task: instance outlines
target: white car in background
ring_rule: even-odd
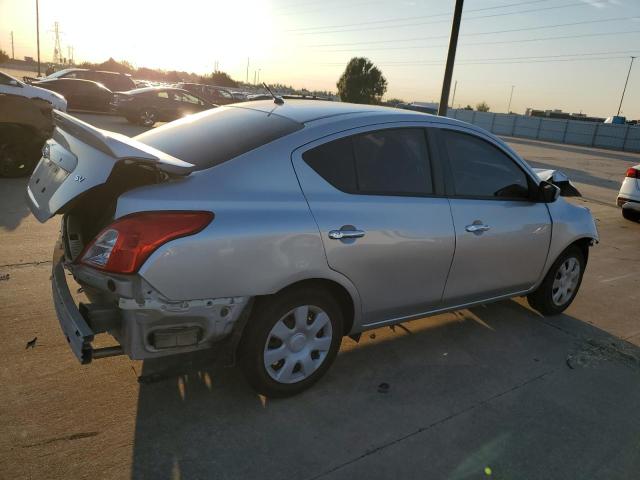
[[[23,97],[32,98],[38,98],[46,101],[52,105],[54,109],[66,112],[67,108],[67,102],[65,98],[59,94],[46,89],[27,84],[18,80],[3,72],[0,72],[0,93],[10,94]]]
[[[634,221],[640,221],[640,164],[627,169],[625,178],[622,183],[617,199],[617,204],[622,208],[623,218]]]

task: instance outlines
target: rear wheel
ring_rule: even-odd
[[[573,245],[566,249],[554,263],[545,277],[541,285],[527,297],[529,304],[543,315],[556,315],[562,312],[571,304],[577,293],[580,287],[586,263],[583,253],[577,246]]]
[[[624,209],[623,207],[622,212],[622,214],[623,218],[632,221],[636,222],[640,221],[640,212],[634,210],[628,209]]]
[[[156,123],[157,119],[157,113],[155,109],[149,108],[143,108],[140,112],[138,117],[138,121],[140,125],[147,127],[152,127]]]
[[[294,395],[310,387],[327,371],[337,354],[342,336],[342,313],[338,303],[329,293],[321,290],[301,289],[286,292],[257,304],[249,322],[245,328],[240,348],[240,364],[247,380],[256,391],[270,397],[284,397]]]

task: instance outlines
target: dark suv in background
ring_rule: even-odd
[[[65,78],[89,80],[100,83],[112,91],[127,91],[137,88],[130,75],[117,72],[102,71],[86,69],[72,68],[58,71],[48,76],[42,80]]]
[[[56,92],[64,96],[68,103],[68,110],[84,110],[106,112],[110,111],[113,95],[112,91],[100,83],[94,81],[63,77],[65,78],[49,79],[38,82],[34,82],[33,85],[52,91]]]

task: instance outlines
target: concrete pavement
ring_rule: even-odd
[[[50,255],[57,232],[56,220],[40,226],[21,201],[26,180],[0,180],[0,336],[0,478],[216,479],[259,478],[581,479],[636,479],[640,473],[640,314],[640,225],[625,221],[614,204],[616,191],[627,164],[640,163],[640,155],[614,159],[613,152],[590,149],[570,152],[546,143],[508,139],[528,160],[583,173],[577,182],[597,220],[602,241],[592,252],[580,293],[565,315],[544,319],[530,309],[523,298],[415,321],[394,329],[384,328],[365,333],[359,345],[346,338],[334,367],[318,385],[296,398],[274,401],[257,396],[247,387],[238,370],[213,367],[213,354],[208,352],[172,360],[134,362],[122,357],[104,359],[83,367],[76,362],[59,330],[49,295]],[[124,132],[133,127],[112,117],[82,117]],[[390,384],[388,393],[378,393],[382,382]],[[37,337],[35,348],[26,348],[27,342]]]

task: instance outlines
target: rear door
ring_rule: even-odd
[[[438,129],[448,188],[456,234],[456,250],[444,296],[444,302],[448,305],[455,305],[523,291],[534,285],[539,278],[546,260],[551,238],[551,220],[546,204],[534,201],[537,183],[510,154],[489,140],[467,131],[459,130]]]
[[[365,325],[389,322],[424,312],[440,304],[454,249],[454,232],[449,203],[445,197],[441,173],[431,159],[427,130],[418,125],[411,127],[390,125],[386,128],[361,129],[348,134],[344,133],[315,142],[294,152],[293,163],[305,196],[319,228],[330,267],[346,276],[354,283],[361,297]]]

